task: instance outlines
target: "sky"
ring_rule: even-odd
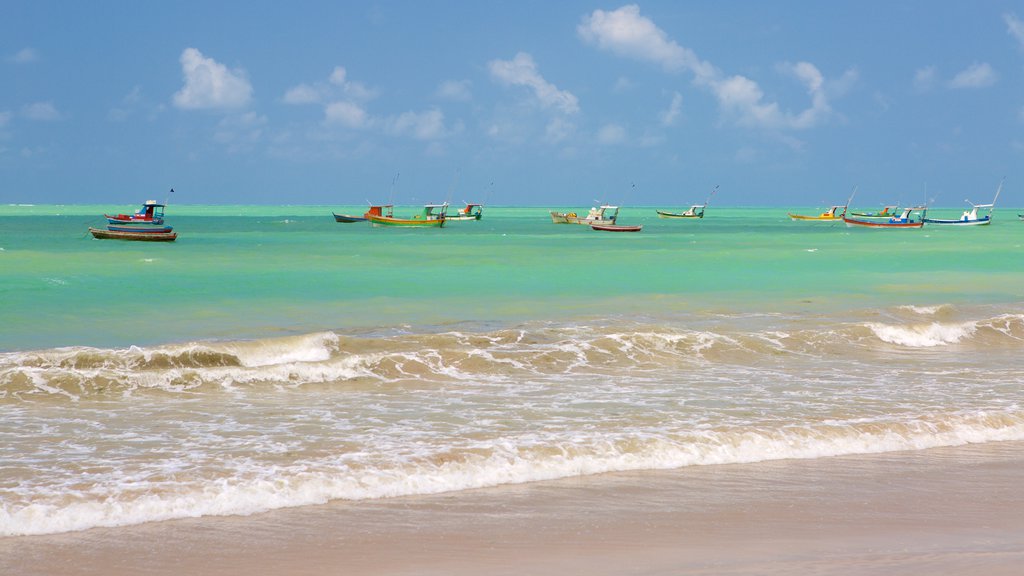
[[[716,204],[739,206],[817,206],[844,202],[855,187],[860,205],[924,202],[947,206],[990,201],[1000,180],[1007,179],[999,205],[1024,207],[1024,3],[1017,1],[775,0],[599,2],[561,1],[187,1],[175,2],[7,0],[0,6],[0,203],[94,203],[131,205],[175,191],[175,203],[356,205],[387,200],[399,204],[474,201],[495,205],[586,206],[597,200],[627,205],[676,206],[703,201],[717,185]]]

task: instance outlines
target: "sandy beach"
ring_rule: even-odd
[[[279,574],[283,575],[600,574],[1019,574],[1024,556],[1024,443],[993,444],[876,455],[689,468],[657,472],[613,474],[427,496],[326,504],[241,517],[209,517],[43,536],[0,539],[0,573],[30,575]]]

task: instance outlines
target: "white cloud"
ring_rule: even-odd
[[[578,98],[568,91],[559,90],[555,85],[548,82],[540,75],[532,58],[528,53],[520,52],[511,60],[492,60],[488,65],[491,74],[494,79],[503,85],[522,86],[530,88],[533,92],[535,97],[544,108],[555,108],[566,114],[574,114],[579,112]]]
[[[916,71],[913,82],[915,88],[919,90],[924,91],[931,89],[935,84],[937,77],[937,68],[934,66],[927,66]]]
[[[469,80],[460,80],[462,81],[449,80],[442,83],[437,89],[436,94],[438,97],[448,100],[465,102],[472,100],[472,95],[469,88],[471,84]]]
[[[327,122],[331,124],[338,124],[345,127],[352,128],[365,128],[368,124],[368,116],[366,112],[362,107],[355,103],[346,101],[339,101],[328,104],[325,110],[325,117]]]
[[[340,66],[336,66],[332,72],[329,78],[329,82],[334,85],[343,86],[346,84],[347,72],[345,68]]]
[[[682,95],[678,92],[674,92],[668,110],[662,113],[661,119],[663,126],[672,126],[678,118],[681,112],[682,100]]]
[[[740,75],[728,77],[710,63],[699,59],[695,53],[672,40],[648,18],[640,15],[638,5],[628,5],[611,12],[596,10],[584,18],[576,30],[583,41],[622,56],[655,63],[672,72],[690,71],[694,75],[696,83],[712,92],[725,112],[733,117],[738,124],[756,127],[782,129],[805,129],[813,127],[829,116],[831,108],[828,102],[825,79],[815,66],[807,62],[783,65],[783,69],[804,84],[811,99],[810,107],[796,114],[781,111],[777,103],[765,102],[763,91],[755,81]],[[856,72],[844,74],[842,90],[846,90],[856,79]]]
[[[318,103],[323,99],[323,95],[321,91],[314,87],[306,84],[299,84],[286,92],[283,98],[284,102],[290,104],[305,104]]]
[[[1014,13],[1007,13],[1002,16],[1007,25],[1008,31],[1018,42],[1021,46],[1021,48],[1024,48],[1024,24]]]
[[[555,143],[563,141],[569,138],[575,131],[575,125],[563,117],[554,117],[548,124],[545,129],[545,140],[551,143]]]
[[[183,109],[226,109],[243,107],[249,102],[252,92],[252,87],[242,70],[232,70],[210,58],[205,58],[200,51],[194,48],[187,48],[182,52],[180,60],[185,81],[183,88],[173,96],[173,101],[176,106]]]
[[[988,87],[994,84],[996,80],[996,73],[988,63],[976,63],[957,74],[950,83],[951,88],[981,88]]]
[[[17,64],[27,64],[38,60],[38,54],[34,49],[26,47],[20,50],[8,59],[10,61]]]
[[[385,123],[387,132],[400,136],[409,135],[416,139],[423,140],[434,140],[445,136],[444,118],[443,113],[435,109],[420,113],[410,111],[388,119]]]
[[[597,139],[598,138],[599,143],[607,145],[618,144],[624,142],[626,138],[626,131],[622,126],[615,124],[607,124],[598,131]]]
[[[22,115],[31,120],[44,121],[53,121],[59,119],[60,115],[55,106],[50,102],[35,102],[37,103],[28,104],[22,107]]]

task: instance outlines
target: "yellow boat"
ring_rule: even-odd
[[[842,221],[846,206],[839,205],[841,206],[833,206],[828,210],[817,216],[800,215],[791,213],[787,215],[794,221]],[[843,212],[837,213],[841,208]]]

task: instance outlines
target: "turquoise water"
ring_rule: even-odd
[[[488,207],[480,222],[454,222],[442,229],[409,230],[334,223],[330,210],[359,213],[361,207],[174,206],[167,216],[180,238],[172,244],[93,240],[85,231],[116,206],[4,206],[0,219],[0,537],[42,534],[199,516],[243,514],[326,502],[461,491],[490,486],[604,473],[910,450],[1024,439],[1024,222],[999,211],[991,227],[886,231],[790,221],[785,212],[820,213],[817,207],[711,209],[701,221],[660,220],[652,208],[623,208],[620,223],[645,225],[641,233],[609,233],[551,223],[547,209]]]
[[[457,323],[488,325],[541,319],[643,317],[712,312],[792,312],[857,314],[859,310],[906,304],[1017,304],[1024,300],[1024,225],[1013,212],[998,212],[992,226],[969,229],[929,228],[907,231],[849,230],[840,224],[791,222],[785,212],[817,213],[818,207],[709,209],[705,220],[687,221],[658,219],[652,208],[623,208],[619,222],[645,225],[639,234],[598,233],[583,226],[551,224],[546,208],[487,207],[483,221],[451,223],[442,230],[376,229],[364,224],[335,224],[330,212],[361,213],[360,206],[172,206],[167,219],[179,234],[177,243],[157,244],[96,240],[86,234],[88,225],[103,226],[98,214],[128,210],[122,206],[0,206],[0,316],[5,327],[0,337],[0,350],[19,350],[71,345],[118,346],[204,339],[252,338],[319,331],[429,330]],[[395,214],[414,213],[416,207],[399,208]]]

